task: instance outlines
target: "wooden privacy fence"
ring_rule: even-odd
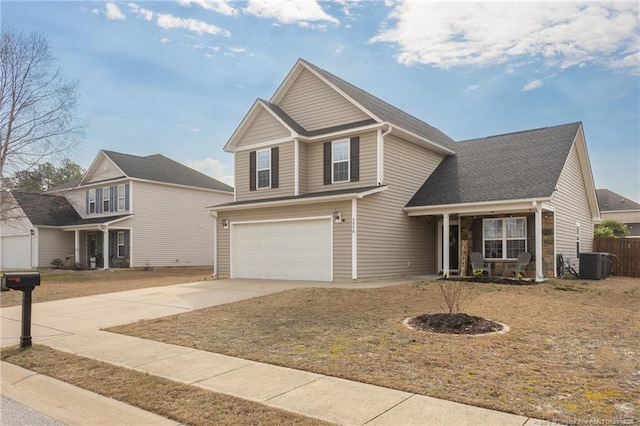
[[[611,269],[611,275],[617,276],[634,277],[640,277],[640,238],[610,238],[594,237],[593,252],[606,252],[614,255],[612,260]]]

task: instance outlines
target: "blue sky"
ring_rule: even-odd
[[[233,159],[222,148],[257,97],[269,100],[299,56],[437,127],[456,141],[579,121],[583,123],[596,186],[606,188],[640,201],[640,7],[637,2],[514,2],[508,3],[486,2],[375,1],[253,0],[246,1],[202,0],[116,2],[74,1],[1,1],[0,19],[21,29],[44,33],[67,78],[79,80],[80,113],[91,122],[81,146],[67,155],[86,169],[101,148],[138,155],[160,153],[232,184]]]

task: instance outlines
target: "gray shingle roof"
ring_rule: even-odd
[[[80,216],[65,197],[46,194],[37,194],[11,191],[11,193],[17,202],[33,225],[46,226],[64,226],[76,222],[82,218]]]
[[[151,155],[143,157],[120,153],[112,151],[102,150],[128,177],[148,180],[152,181],[182,185],[228,192],[234,192],[232,187],[199,172],[160,154]]]
[[[305,64],[320,74],[326,79],[354,100],[382,120],[391,123],[449,149],[455,150],[456,145],[452,139],[438,129],[411,115],[395,107],[359,88],[322,69],[302,59],[299,59]]]
[[[408,203],[406,207],[446,205],[452,204],[551,197],[581,124],[580,122],[459,142],[455,146],[456,155],[446,157]]]
[[[596,189],[597,199],[600,211],[609,211],[632,210],[640,210],[640,204],[608,189],[604,188],[602,189]]]

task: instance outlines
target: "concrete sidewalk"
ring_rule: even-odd
[[[210,390],[262,403],[266,405],[339,424],[351,425],[534,425],[533,419],[341,379],[197,350],[103,331],[99,328],[149,318],[153,318],[262,295],[293,288],[313,286],[313,283],[291,283],[239,280],[220,281],[178,285],[44,303],[34,306],[34,322],[38,327],[34,333],[34,342],[64,351],[144,372]],[[2,344],[17,344],[19,339],[19,322],[16,335],[15,323],[19,320],[19,310],[5,307],[2,311]],[[47,379],[29,372],[40,379],[12,381],[10,386],[5,383],[6,366],[2,364],[2,394],[16,386],[29,387],[29,380],[39,389],[48,389]],[[71,421],[58,417],[44,406],[33,407],[57,419],[70,424],[103,424],[99,420]],[[358,287],[377,287],[396,284],[398,280],[363,284]],[[166,419],[138,423],[159,424]],[[101,409],[94,404],[91,408],[97,413]],[[113,420],[113,414],[106,414],[105,419]],[[34,406],[24,400],[18,400],[26,405]],[[73,407],[81,411],[80,402]]]

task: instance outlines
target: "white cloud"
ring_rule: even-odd
[[[183,124],[179,124],[179,128],[180,127],[192,133],[196,133],[200,132],[200,129],[195,127],[191,127],[187,125]]]
[[[537,79],[528,83],[523,87],[522,91],[527,91],[534,90],[542,86],[542,82],[543,83],[541,79]]]
[[[113,3],[109,2],[105,4],[105,16],[110,20],[122,20],[126,19],[126,17],[123,13],[118,7],[115,3]]]
[[[187,19],[178,17],[168,14],[157,14],[157,24],[161,27],[167,29],[182,28],[200,34],[223,35],[229,37],[231,33],[214,25],[198,20],[189,18]]]
[[[160,39],[160,42],[165,45],[168,43],[169,43],[170,39],[166,37],[162,37],[164,38]]]
[[[234,16],[238,14],[238,11],[231,6],[226,0],[178,0],[178,4],[189,7],[193,4],[195,4],[205,9],[210,10],[214,12],[229,16]]]
[[[212,158],[206,158],[203,160],[194,160],[187,163],[188,166],[223,182],[232,186],[234,182],[233,170],[229,165],[223,164],[220,160]]]
[[[153,20],[154,12],[148,9],[142,8],[138,5],[135,3],[128,3],[129,8],[135,13],[143,17],[145,20],[149,21]]]
[[[369,41],[396,43],[400,50],[397,59],[400,63],[407,64],[421,63],[443,68],[465,65],[486,65],[534,58],[543,60],[547,66],[563,68],[593,64],[622,68],[638,67],[637,55],[640,49],[640,10],[634,2],[581,3],[572,2],[433,2],[410,0],[404,0],[396,4],[390,15],[391,21],[384,24],[381,31]]]
[[[473,84],[475,85],[471,85],[466,88],[466,92],[471,92],[476,90],[480,88],[482,86],[478,84]]]
[[[310,27],[317,28],[316,26],[312,26],[311,23],[322,22],[327,22],[335,24],[340,23],[337,19],[325,12],[316,0],[249,0],[244,12],[263,18],[270,18],[285,24],[296,24],[302,27]]]

